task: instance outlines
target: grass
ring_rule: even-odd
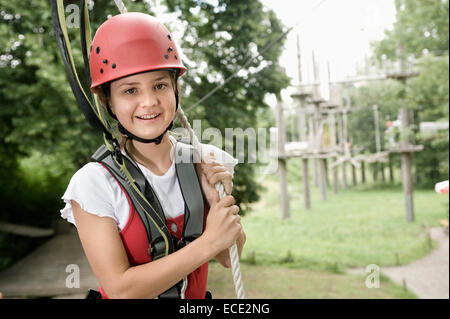
[[[299,161],[289,160],[288,171],[291,218],[280,221],[279,204],[279,189],[277,177],[272,175],[265,178],[264,183],[266,190],[260,201],[253,206],[253,210],[241,219],[247,235],[247,241],[243,253],[243,261],[252,264],[261,264],[282,265],[292,268],[303,268],[341,273],[347,268],[356,267],[364,267],[369,264],[384,266],[408,263],[425,255],[433,248],[426,235],[426,226],[439,226],[439,219],[448,218],[448,197],[437,194],[432,190],[414,190],[415,221],[410,223],[406,222],[404,210],[404,203],[401,185],[370,185],[351,187],[334,194],[329,189],[327,202],[320,201],[318,190],[311,186],[311,194],[312,210],[304,210],[302,200]]]
[[[365,185],[351,186],[334,194],[328,189],[328,199],[324,202],[320,200],[318,189],[311,185],[311,197],[312,209],[304,210],[302,202],[300,171],[301,161],[293,159],[288,162],[288,174],[291,218],[284,220],[280,220],[278,178],[274,175],[264,178],[265,193],[261,194],[261,200],[253,205],[251,211],[241,219],[248,238],[242,256],[241,268],[247,298],[367,298],[371,299],[416,298],[415,295],[394,283],[381,273],[379,289],[370,289],[365,286],[366,275],[351,275],[346,273],[346,269],[356,267],[365,267],[370,264],[375,264],[381,267],[408,263],[424,256],[432,250],[434,245],[427,236],[426,227],[439,226],[440,219],[448,219],[448,196],[436,194],[433,189],[415,189],[414,195],[415,221],[408,223],[405,218],[403,194],[401,184],[385,184],[369,182]],[[210,263],[208,286],[213,292],[213,298],[235,298],[233,283],[230,270],[222,267],[216,263]],[[351,179],[349,175],[347,179],[351,184]]]
[[[390,299],[394,298],[407,299],[417,298],[414,294],[393,283],[384,276],[380,276],[380,284],[379,288],[367,288],[365,284],[365,276],[355,275],[342,275],[321,271],[317,271],[305,269],[291,269],[278,266],[255,265],[241,264],[241,270],[243,275],[244,289],[246,293],[246,298],[256,299]],[[217,263],[210,263],[209,270],[208,289],[211,289],[214,299],[235,298],[234,286],[230,270],[223,267]]]

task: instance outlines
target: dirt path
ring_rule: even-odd
[[[83,251],[75,229],[74,228],[68,233],[56,235],[30,254],[10,267],[0,272],[0,290],[3,294],[3,298],[45,297],[71,295],[84,296],[89,288],[97,288],[98,284],[96,279],[91,270]],[[75,277],[79,273],[79,287],[76,286],[77,281]]]
[[[421,299],[449,299],[449,235],[440,227],[430,228],[430,234],[432,239],[438,242],[438,247],[429,254],[422,258],[406,265],[391,267],[385,267],[381,268],[381,272],[388,276],[391,280],[400,285],[406,283],[406,287]],[[359,268],[355,269],[350,269],[347,273],[358,274],[365,274],[365,270]]]

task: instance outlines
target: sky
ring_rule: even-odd
[[[302,60],[302,77],[304,82],[313,82],[312,54],[313,49],[320,66],[320,81],[327,81],[328,77],[327,65],[329,64],[331,77],[332,80],[339,80],[355,74],[357,64],[362,65],[367,57],[371,55],[370,42],[382,39],[385,29],[391,29],[395,20],[395,11],[394,0],[260,0],[266,7],[272,9],[278,17],[287,27],[296,26],[288,35],[285,45],[285,49],[280,59],[280,64],[286,69],[286,73],[293,79],[292,84],[298,84],[297,49],[297,35],[299,35]],[[289,100],[290,90],[284,90],[282,97]]]
[[[285,68],[287,75],[292,78],[291,85],[298,85],[297,42],[297,36],[299,37],[302,57],[302,76],[303,82],[310,83],[314,81],[313,74],[312,54],[313,50],[320,67],[321,93],[324,98],[328,99],[328,64],[330,69],[331,81],[340,80],[354,75],[358,64],[362,66],[366,58],[371,55],[370,42],[383,38],[384,30],[391,29],[395,20],[395,9],[394,0],[259,0],[267,9],[272,9],[286,27],[296,26],[287,36],[285,44],[285,49],[280,58],[280,65]],[[157,17],[164,23],[170,23],[173,35],[176,40],[183,36],[183,25],[175,13],[168,14],[164,13],[165,9],[161,4],[161,0],[146,0],[152,7]],[[289,103],[293,102],[290,96],[295,89],[291,87],[282,91],[283,100]],[[269,97],[267,103],[273,107],[276,103],[273,97]],[[208,0],[212,3],[217,3],[217,0]],[[187,58],[181,52],[183,59]]]

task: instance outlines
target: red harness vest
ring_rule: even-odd
[[[121,238],[129,260],[130,266],[135,266],[147,263],[151,261],[151,257],[148,251],[149,245],[147,234],[144,225],[136,211],[128,195],[119,183],[118,183],[127,198],[130,207],[130,211],[127,223],[120,233]],[[204,299],[206,291],[208,270],[208,262],[207,262],[188,275],[188,285],[185,294],[185,299]],[[184,222],[184,214],[183,214],[175,218],[169,219],[166,218],[166,224],[171,234],[173,234],[177,239],[181,239]],[[103,299],[108,299],[108,297],[102,288],[103,287],[98,287]],[[206,222],[206,218],[209,211],[208,205],[205,200],[205,214],[204,227]]]

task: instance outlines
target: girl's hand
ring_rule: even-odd
[[[202,235],[203,239],[207,240],[209,247],[212,247],[213,257],[227,249],[235,242],[236,242],[242,233],[242,226],[240,222],[241,218],[239,215],[239,207],[235,205],[235,200],[233,196],[227,195],[211,206],[208,214],[204,233]],[[226,266],[230,266],[227,263]]]
[[[232,176],[230,172],[227,167],[217,162],[215,159],[214,153],[210,151],[210,154],[203,157],[202,162],[196,164],[197,173],[199,177],[202,189],[206,199],[210,207],[219,201],[219,195],[215,187],[215,184],[220,181],[223,185],[225,191],[227,195],[231,195],[233,183],[232,182]]]

